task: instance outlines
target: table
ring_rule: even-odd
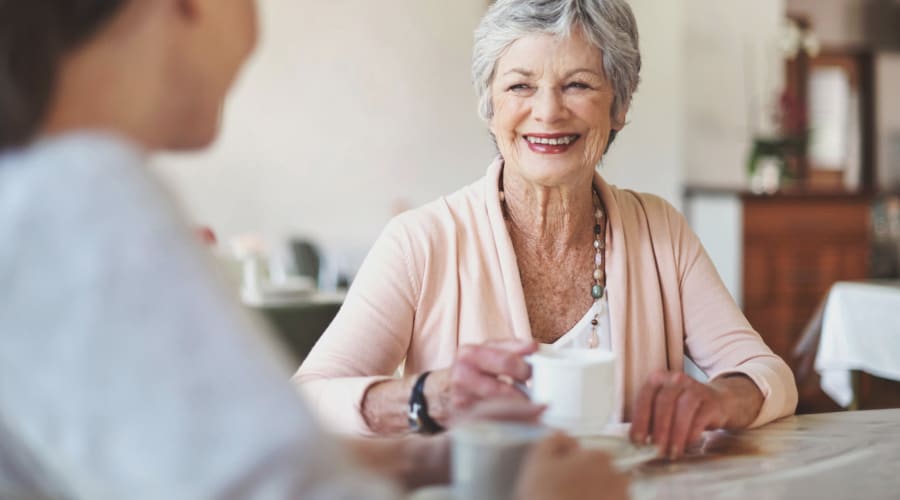
[[[817,414],[789,417],[760,428],[735,434],[722,431],[707,434],[702,447],[688,451],[688,457],[676,462],[657,459],[634,466],[628,472],[632,479],[631,500],[759,500],[831,499],[900,500],[900,409]],[[425,489],[412,495],[414,500],[449,500],[453,498],[448,489]]]
[[[265,319],[299,365],[331,322],[341,307],[345,296],[345,292],[324,293],[318,292],[299,300],[288,302],[259,303],[248,306]]]
[[[841,406],[848,407],[854,400],[852,371],[857,370],[889,380],[900,380],[900,281],[871,281],[867,282],[837,282],[829,293],[824,309],[818,350],[816,356],[815,367],[821,378],[821,386],[824,392]]]
[[[787,418],[764,427],[738,434],[719,432],[708,435],[704,452],[695,452],[684,461],[672,463],[664,461],[650,462],[633,469],[633,499],[745,499],[752,500],[808,499],[862,499],[871,500],[900,498],[900,410],[865,411],[807,415]]]

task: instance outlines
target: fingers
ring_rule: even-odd
[[[513,386],[503,382],[491,375],[487,375],[468,364],[460,363],[455,366],[451,374],[451,384],[453,392],[453,404],[463,409],[467,408],[476,401],[487,398],[497,398],[516,399],[527,402],[527,398],[523,393]]]
[[[700,419],[696,415],[693,423],[692,428],[690,436],[688,442],[688,446],[696,446],[701,444],[703,439],[703,433],[705,429],[700,423]]]
[[[694,427],[695,418],[702,405],[702,400],[694,394],[686,391],[678,400],[672,429],[670,435],[667,454],[670,460],[675,460],[681,457],[689,441],[695,430]]]
[[[575,440],[562,434],[554,434],[537,443],[526,458],[515,486],[515,498],[557,498],[580,499],[596,498],[598,492],[602,492],[604,498],[627,498],[628,478],[613,468],[609,457],[599,450],[588,450],[581,448]]]
[[[501,340],[491,340],[482,345],[502,350],[505,350],[520,355],[525,355],[532,354],[538,350],[538,343],[532,340],[505,339]]]
[[[579,448],[577,441],[570,437],[558,432],[555,432],[537,443],[533,452],[536,455],[541,456],[546,458],[563,456]]]
[[[505,398],[480,401],[473,405],[470,412],[463,416],[461,420],[468,421],[479,420],[512,421],[516,422],[537,423],[541,414],[545,411],[546,406],[534,404],[526,400]]]
[[[506,375],[516,381],[523,382],[530,378],[532,368],[526,363],[521,354],[497,347],[483,345],[481,346],[464,346],[460,348],[457,360],[458,364],[468,365],[483,373],[491,375],[495,378],[500,375]]]
[[[630,482],[629,477],[624,474],[618,473],[614,473],[604,480],[604,493],[607,498],[616,499],[626,499],[630,498]]]
[[[703,431],[721,429],[725,424],[726,416],[717,404],[705,403],[700,408],[695,417],[692,430],[691,442],[698,442],[702,435]]]
[[[728,421],[720,395],[709,386],[692,379],[684,373],[671,373],[659,372],[652,375],[639,393],[635,401],[632,426],[630,436],[635,444],[645,444],[649,434],[658,448],[660,455],[675,459],[680,458],[689,444],[699,441],[704,430],[721,428]]]
[[[459,409],[466,410],[479,400],[489,398],[499,398],[520,400],[524,401],[529,398],[512,383],[522,383],[531,377],[531,369],[520,354],[514,351],[527,352],[536,348],[533,342],[507,341],[495,341],[489,345],[469,345],[461,347],[450,374],[450,382],[453,406]]]
[[[653,411],[654,402],[657,392],[661,389],[666,372],[658,372],[653,374],[641,389],[636,400],[634,405],[632,422],[630,432],[630,437],[633,443],[640,445],[646,444],[646,440],[649,433]]]
[[[654,442],[658,447],[660,454],[666,454],[671,437],[670,435],[677,402],[681,396],[685,388],[676,382],[673,377],[658,391],[657,396],[654,402],[652,426],[651,430]]]

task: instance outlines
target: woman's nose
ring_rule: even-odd
[[[532,112],[534,118],[538,121],[545,123],[553,123],[563,118],[565,114],[565,107],[562,98],[561,92],[554,89],[541,89],[535,94]]]

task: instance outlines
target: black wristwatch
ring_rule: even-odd
[[[424,387],[425,381],[431,372],[427,371],[419,375],[415,383],[409,400],[408,415],[408,419],[409,425],[412,431],[424,434],[435,434],[445,430],[442,426],[432,419],[428,413],[428,407],[424,392]]]

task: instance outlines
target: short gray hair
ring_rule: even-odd
[[[632,95],[638,86],[641,66],[638,29],[632,10],[625,0],[498,0],[489,9],[476,30],[472,68],[474,85],[479,102],[479,115],[488,122],[493,116],[490,87],[494,79],[497,62],[511,44],[520,38],[535,34],[569,35],[574,27],[580,27],[589,41],[603,52],[603,73],[614,88],[614,98],[611,111],[613,117],[630,104]]]

